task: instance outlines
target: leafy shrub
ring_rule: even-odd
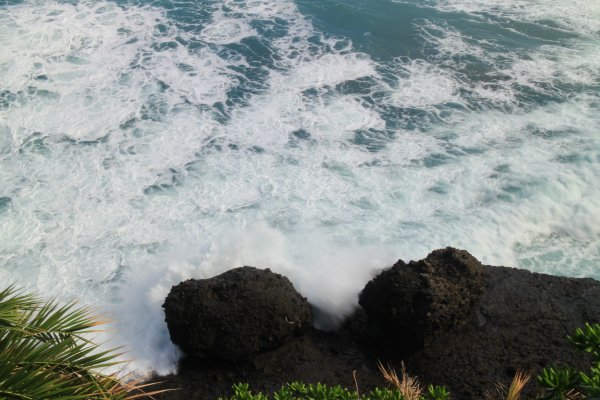
[[[148,396],[134,384],[125,383],[115,375],[100,373],[98,370],[116,365],[115,358],[119,355],[115,350],[101,351],[98,346],[83,336],[101,323],[92,317],[88,309],[76,307],[73,302],[61,307],[54,301],[43,301],[34,295],[24,294],[13,287],[0,291],[0,399],[32,400],[129,399]]]
[[[219,398],[219,400],[269,400],[272,398],[274,400],[407,400],[398,389],[381,388],[377,388],[366,394],[360,395],[355,391],[351,391],[338,385],[334,386],[330,386],[318,383],[314,385],[296,382],[285,385],[270,397],[262,393],[252,393],[249,388],[248,384],[241,383],[233,386],[234,393],[229,399]],[[429,386],[426,391],[425,395],[420,397],[421,400],[450,400],[450,394],[445,388],[437,386]]]
[[[600,325],[586,323],[584,327],[576,330],[573,336],[569,336],[568,339],[577,350],[591,354],[594,358],[594,362],[588,371],[580,371],[568,366],[545,368],[538,377],[538,381],[544,390],[544,392],[541,398],[546,399],[566,399],[581,398],[600,399]]]

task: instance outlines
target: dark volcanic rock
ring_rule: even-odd
[[[173,287],[167,297],[163,306],[171,338],[186,354],[202,358],[218,358],[228,360],[240,360],[278,346],[311,323],[311,309],[305,298],[298,294],[288,279],[269,270],[261,270],[250,267],[233,269],[213,278],[201,280],[188,280]]]
[[[399,371],[403,360],[410,375],[417,376],[422,384],[445,385],[451,390],[453,399],[481,399],[484,392],[495,389],[497,383],[508,384],[518,369],[536,376],[544,366],[566,364],[585,370],[591,365],[589,355],[575,352],[565,337],[586,322],[600,322],[600,282],[594,280],[557,277],[504,267],[482,266],[466,252],[452,249],[434,251],[423,261],[397,264],[381,274],[366,286],[361,296],[361,302],[367,310],[360,308],[337,332],[323,333],[309,327],[302,335],[294,336],[278,347],[236,362],[190,359],[183,360],[178,375],[158,378],[168,387],[178,387],[182,390],[154,396],[162,400],[213,399],[230,393],[231,384],[248,381],[252,389],[271,392],[287,382],[298,380],[338,384],[354,389],[353,371],[357,371],[358,385],[363,392],[385,384],[377,368],[377,360]],[[231,295],[230,286],[238,289],[245,285],[233,283],[239,279],[220,279],[227,274],[217,277],[219,283],[188,283],[176,286],[178,299],[173,306],[180,315],[190,315],[189,322],[195,321],[195,311],[207,307],[214,310],[210,322],[195,329],[194,338],[207,335],[216,350],[209,350],[207,339],[201,338],[203,353],[213,355],[236,346],[242,341],[255,342],[243,333],[233,342],[227,337],[247,328],[262,338],[269,337],[270,330],[260,330],[261,323],[271,328],[272,321],[260,311],[264,304],[274,304],[271,300],[258,303]],[[226,306],[217,301],[222,292],[235,299]],[[208,288],[200,300],[186,292],[197,293],[196,285]],[[525,389],[528,397],[536,392],[535,378]],[[242,269],[245,278],[261,272],[254,269]],[[277,282],[286,279],[270,273]],[[252,353],[261,346],[252,343]],[[372,341],[381,334],[386,340]],[[183,322],[178,329],[190,329]],[[398,352],[389,351],[395,347],[403,350]],[[221,316],[221,312],[229,314],[232,318]],[[239,293],[251,293],[242,288]]]
[[[428,339],[425,348],[405,359],[406,364],[413,372],[427,382],[446,385],[453,391],[455,399],[466,399],[481,398],[483,391],[493,389],[496,383],[509,384],[515,372],[519,370],[530,373],[535,377],[545,366],[565,364],[585,369],[590,365],[589,355],[576,352],[568,342],[566,337],[586,322],[600,322],[600,282],[590,279],[581,279],[558,277],[510,268],[485,266],[483,276],[483,293],[467,323],[459,329],[442,332]],[[528,387],[529,396],[535,389],[534,378]]]
[[[400,260],[392,267],[384,271],[368,283],[360,295],[359,302],[366,312],[373,338],[388,349],[401,354],[408,354],[422,348],[426,338],[441,329],[449,329],[462,325],[472,312],[474,304],[480,298],[482,283],[482,265],[465,250],[447,249],[433,251],[426,259],[407,264]]]
[[[386,383],[377,369],[375,360],[368,359],[358,349],[354,341],[340,332],[332,333],[310,330],[304,334],[291,339],[276,349],[258,354],[254,360],[229,363],[186,359],[181,362],[178,374],[156,379],[163,382],[161,388],[181,388],[179,390],[152,397],[162,400],[211,400],[231,394],[232,385],[241,382],[248,383],[253,391],[273,392],[279,389],[287,382],[302,381],[308,383],[324,383],[330,385],[341,385],[348,388],[355,388],[353,374],[354,370],[361,390],[367,392],[376,387],[384,387]]]

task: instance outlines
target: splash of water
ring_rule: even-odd
[[[413,21],[417,47],[411,55],[383,58],[352,44],[362,32],[334,35],[318,29],[293,1],[261,0],[160,4],[34,0],[0,8],[0,280],[20,282],[47,295],[73,297],[111,309],[114,315],[118,342],[131,347],[135,371],[172,371],[179,354],[168,339],[160,306],[171,285],[189,277],[208,277],[241,264],[269,267],[290,277],[300,292],[335,321],[352,311],[359,290],[375,271],[398,259],[419,259],[435,248],[451,245],[467,249],[484,262],[571,276],[599,276],[594,267],[600,259],[600,195],[597,183],[600,159],[600,87],[599,6],[597,2],[551,2],[536,8],[536,2],[459,0],[400,1],[395,6],[419,8],[428,12]]]

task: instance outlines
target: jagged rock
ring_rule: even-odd
[[[536,393],[535,377],[543,367],[558,365],[568,365],[585,370],[592,364],[589,354],[577,352],[566,338],[586,322],[595,323],[600,321],[600,282],[590,279],[576,279],[539,274],[512,268],[484,266],[483,283],[483,294],[477,303],[469,321],[459,329],[440,333],[429,339],[424,350],[405,358],[406,365],[417,375],[429,382],[446,385],[452,390],[454,399],[481,399],[485,391],[493,390],[497,382],[508,386],[517,370],[532,374],[532,379],[524,394],[524,398],[534,398]]]
[[[400,262],[367,285],[360,299],[369,311],[360,309],[335,332],[319,332],[311,328],[304,334],[293,338],[277,348],[240,362],[188,359],[183,362],[177,375],[157,379],[168,383],[166,387],[178,387],[183,389],[155,396],[161,400],[189,400],[215,398],[227,393],[233,383],[248,382],[254,390],[272,391],[286,382],[298,380],[338,384],[353,389],[355,371],[362,390],[368,391],[384,384],[377,366],[377,360],[400,371],[403,361],[409,374],[417,376],[422,384],[446,385],[452,393],[452,399],[481,399],[486,391],[495,390],[497,382],[508,386],[516,371],[528,372],[533,377],[525,389],[525,398],[533,398],[537,391],[535,376],[546,366],[567,364],[583,371],[591,365],[590,355],[576,352],[565,337],[586,322],[600,322],[600,284],[597,280],[558,277],[505,267],[482,266],[466,252],[452,249],[436,250],[424,260],[407,264]],[[412,327],[426,339],[410,347],[398,325],[401,314],[419,320]],[[395,321],[386,337],[382,321]],[[414,303],[404,286],[420,294]],[[402,347],[404,354],[393,354],[392,346]],[[374,327],[384,338],[372,336]],[[183,308],[192,302],[181,299]],[[384,290],[385,297],[380,296],[377,290]],[[380,277],[392,275],[387,282]],[[255,312],[252,308],[247,314],[251,317]]]
[[[213,278],[198,280],[188,280],[173,287],[167,297],[163,306],[170,335],[173,342],[189,355],[202,358],[217,358],[227,360],[237,360],[244,359],[266,350],[275,348],[311,324],[311,309],[305,298],[298,293],[288,279],[267,269],[263,270],[250,267],[243,267],[230,270]]]
[[[392,267],[383,271],[366,285],[359,297],[359,302],[366,312],[370,327],[379,341],[392,350],[402,353],[411,353],[422,348],[426,337],[441,329],[449,329],[462,325],[470,315],[476,302],[480,297],[482,285],[482,267],[478,260],[465,251],[451,248],[434,251],[423,260],[406,264],[400,260]]]

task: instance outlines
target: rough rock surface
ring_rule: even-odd
[[[293,337],[278,348],[241,362],[233,362],[190,359],[183,360],[178,374],[159,378],[165,387],[177,387],[181,390],[160,395],[154,398],[176,400],[213,399],[230,393],[231,385],[238,382],[248,382],[254,390],[274,391],[284,383],[296,380],[342,385],[354,389],[352,373],[356,369],[357,381],[362,393],[384,383],[377,368],[377,359],[400,370],[400,362],[404,361],[408,372],[419,377],[421,383],[446,385],[453,394],[453,399],[481,399],[483,392],[495,389],[497,383],[508,384],[516,371],[521,370],[536,375],[545,366],[564,363],[585,369],[590,359],[585,355],[576,353],[565,337],[586,322],[600,322],[600,282],[590,279],[566,278],[533,273],[523,270],[502,267],[482,266],[482,293],[466,316],[462,307],[451,308],[455,321],[439,313],[439,318],[431,319],[440,308],[429,316],[425,313],[428,328],[421,349],[400,355],[392,347],[407,348],[399,335],[395,343],[387,342],[385,347],[371,341],[372,322],[361,307],[337,332],[327,333],[309,329],[302,335]],[[463,257],[460,251],[447,249],[433,253],[426,259],[432,265],[445,265]],[[534,378],[527,387],[529,395],[536,390]],[[421,280],[419,274],[407,278]]]
[[[355,341],[341,332],[330,333],[311,330],[300,336],[294,337],[277,349],[259,354],[255,359],[239,362],[219,362],[190,359],[182,360],[177,375],[156,377],[156,381],[162,382],[161,388],[179,388],[179,390],[152,397],[158,400],[212,400],[229,395],[233,384],[241,382],[248,383],[253,391],[274,392],[287,382],[302,381],[309,383],[325,383],[331,385],[341,385],[348,388],[354,388],[353,370],[355,371],[361,390],[367,391],[377,386],[382,387],[387,385],[376,368],[377,360],[362,352]]]
[[[426,259],[406,264],[400,260],[392,267],[383,271],[366,285],[359,298],[359,303],[365,310],[368,317],[371,333],[379,343],[389,349],[394,349],[400,356],[412,353],[422,348],[427,337],[442,329],[451,329],[463,324],[472,312],[474,305],[481,295],[482,283],[482,267],[478,260],[464,250],[447,248],[432,252]]]
[[[285,341],[310,325],[312,321],[311,309],[305,298],[301,297],[288,279],[269,270],[262,270],[250,267],[243,267],[230,270],[213,278],[200,280],[188,280],[173,287],[167,297],[163,306],[171,338],[186,354],[202,358],[216,358],[228,360],[239,360],[279,346]]]
[[[566,339],[577,327],[583,326],[585,322],[600,322],[600,282],[590,279],[566,278],[534,273],[524,270],[502,267],[484,266],[483,293],[467,323],[459,329],[444,331],[428,339],[425,348],[405,359],[412,372],[431,383],[445,384],[455,392],[454,399],[469,399],[480,398],[484,390],[493,390],[496,382],[509,384],[516,370],[532,373],[534,377],[546,366],[561,364],[566,364],[588,369],[590,360],[587,355],[576,352]],[[530,395],[535,389],[534,378],[528,387]]]

